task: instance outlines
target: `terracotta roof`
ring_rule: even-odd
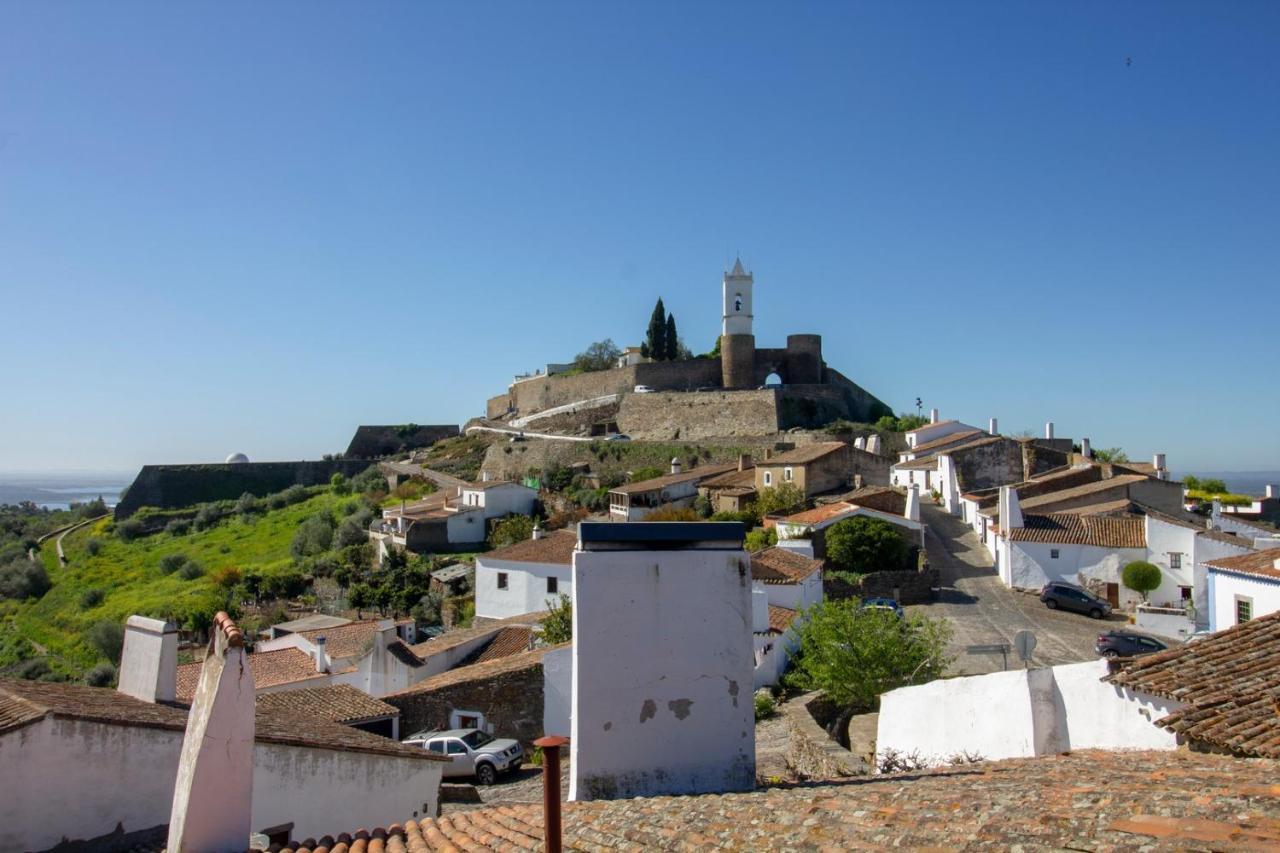
[[[414,685],[386,695],[386,699],[427,692],[454,685],[491,678],[497,675],[518,671],[541,665],[543,656],[553,649],[568,647],[569,643],[556,646],[537,648],[486,661],[458,667],[428,678]]]
[[[751,555],[752,579],[772,584],[794,584],[802,581],[823,567],[822,559],[812,559],[784,548],[771,547]]]
[[[943,420],[926,424],[911,430],[906,431],[903,435],[910,435],[925,430],[947,424],[957,423],[958,421],[954,419]]]
[[[259,690],[286,684],[316,679],[328,679],[329,674],[316,672],[314,658],[294,646],[282,649],[249,654],[249,659],[253,672],[255,687]],[[201,671],[202,661],[191,662],[177,666],[177,700],[189,702],[194,695]]]
[[[865,486],[840,496],[841,501],[892,514],[903,515],[906,509],[906,496],[904,492],[887,486]]]
[[[528,651],[532,645],[533,631],[530,627],[518,626],[502,628],[497,635],[487,644],[475,659],[473,663],[482,663],[507,657],[521,652]]]
[[[1276,561],[1280,559],[1280,547],[1208,561],[1203,564],[1210,568],[1271,578],[1280,578],[1280,569],[1276,565]],[[1277,665],[1280,665],[1280,658],[1277,658]]]
[[[711,477],[721,475],[737,469],[736,463],[728,464],[700,466],[689,470],[622,485],[610,490],[610,493],[635,494],[658,490],[670,486],[688,482],[700,482]]]
[[[437,654],[447,651],[471,641],[484,638],[491,635],[495,636],[503,627],[512,625],[533,627],[540,624],[549,615],[549,611],[539,611],[498,620],[488,620],[468,628],[458,628],[450,630],[434,638],[409,647],[416,656],[424,661]]]
[[[938,457],[935,455],[928,455],[923,457],[901,462],[894,463],[892,467],[895,470],[920,470],[936,468]]]
[[[1227,532],[1206,529],[1200,531],[1198,535],[1215,541],[1232,544],[1242,548],[1254,550],[1253,540],[1246,536],[1242,536]]]
[[[755,475],[753,466],[742,471],[734,470],[705,479],[699,484],[701,488],[716,489],[749,489],[754,491]]]
[[[1011,541],[1021,541],[1060,544],[1089,545],[1112,548],[1141,548],[1146,546],[1145,523],[1141,516],[1095,516],[1070,513],[1056,513],[1047,515],[1024,515],[1024,527],[1008,530]]]
[[[858,507],[842,502],[825,504],[787,516],[778,519],[778,523],[784,523],[800,525],[815,525],[857,512]]]
[[[477,562],[496,559],[518,562],[563,565],[572,565],[572,556],[577,546],[577,535],[567,530],[558,530],[545,533],[541,539],[527,539],[496,550],[477,555]]]
[[[785,633],[795,620],[798,614],[796,610],[774,605],[768,605],[769,628],[771,632],[780,634]]]
[[[734,794],[568,802],[563,805],[562,836],[565,850],[728,850],[971,849],[1197,850],[1233,848],[1274,849],[1280,842],[1280,798],[1276,795],[1274,762],[1177,751],[1081,751],[1066,754],[866,777]],[[335,838],[321,838],[313,848],[368,850],[542,850],[542,804],[512,802]],[[300,853],[303,847],[287,847],[284,853]]]
[[[304,637],[313,642],[319,637],[325,637],[326,653],[330,659],[343,659],[359,656],[379,630],[379,624],[384,620],[366,620],[337,627],[296,632],[298,636]]]
[[[135,727],[185,731],[188,713],[184,708],[146,702],[111,689],[61,683],[49,683],[0,679],[0,735],[50,716]],[[318,717],[258,708],[255,725],[257,741],[311,748],[371,753],[414,758],[428,757],[426,751],[403,746],[397,742]]]
[[[943,448],[955,443],[964,442],[980,435],[986,435],[985,430],[975,429],[957,431],[927,442],[917,445],[913,448],[908,448],[905,452],[916,453],[922,453],[930,451],[936,448]]]
[[[294,715],[319,717],[332,722],[348,724],[399,714],[399,709],[379,700],[348,684],[338,684],[312,688],[305,688],[258,695],[256,701],[257,709]]]
[[[1126,498],[1089,504],[1083,506],[1073,507],[1056,510],[1057,513],[1083,515],[1129,514],[1133,512],[1134,506],[1133,502]]]
[[[1074,487],[1050,492],[1031,497],[1024,500],[1019,492],[1019,504],[1024,508],[1049,505],[1061,501],[1073,499],[1128,486],[1135,483],[1150,480],[1146,476],[1135,474],[1128,474],[1088,483]]]
[[[1013,485],[1018,491],[1020,500],[1028,499],[1046,493],[1098,481],[1102,476],[1101,467],[1096,465],[1090,465],[1086,467],[1064,467],[1053,469]],[[980,508],[992,506],[998,502],[999,487],[972,492],[963,496],[977,502]]]
[[[770,467],[780,465],[799,465],[811,463],[834,453],[849,449],[849,445],[842,442],[818,442],[784,452],[771,458],[756,461],[757,467]]]
[[[1253,520],[1240,517],[1238,514],[1224,512],[1219,515],[1219,521],[1224,520],[1236,523],[1261,532],[1274,535],[1277,534],[1277,529],[1257,522]]]
[[[1183,707],[1154,722],[1190,740],[1201,742],[1240,754],[1280,758],[1280,611],[1243,623],[1199,641],[1141,658],[1103,679],[1111,683],[1185,703]]]

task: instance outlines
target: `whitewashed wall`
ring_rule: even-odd
[[[511,561],[491,558],[479,554],[476,559],[476,577],[475,582],[476,616],[500,619],[546,610],[548,599],[556,600],[559,594],[572,595],[572,571],[569,565]],[[508,588],[504,590],[497,588],[497,576],[501,571],[508,574]],[[546,587],[548,577],[557,578],[558,594],[547,594]]]
[[[571,800],[753,789],[755,768],[751,583],[749,559],[745,551],[681,550],[677,551],[580,551],[574,555],[574,635]]]
[[[544,678],[544,695],[543,728],[545,734],[568,736],[571,731],[572,703],[572,651],[571,646],[546,652],[542,659]]]
[[[464,512],[452,514],[446,519],[446,532],[447,540],[451,545],[484,542],[486,535],[485,512]]]
[[[1002,537],[999,547],[1001,576],[1011,587],[1037,590],[1050,581],[1063,581],[1080,584],[1086,577],[1119,583],[1121,568],[1130,561],[1147,559],[1146,548],[1105,548],[1096,546],[1057,544],[1008,540]],[[1055,548],[1059,553],[1058,559],[1051,556]]]
[[[1252,599],[1252,619],[1280,610],[1280,582],[1265,579],[1258,577],[1212,570],[1208,572],[1209,593],[1210,629],[1214,631],[1223,630],[1236,625],[1236,596],[1242,596]]]
[[[1145,520],[1148,554],[1147,559],[1161,570],[1161,585],[1149,594],[1149,601],[1159,606],[1179,606],[1181,601],[1181,586],[1194,587],[1194,565],[1196,557],[1197,531],[1184,526],[1174,525],[1148,515]],[[1171,553],[1181,554],[1181,567],[1176,569],[1171,566]]]
[[[496,518],[512,514],[531,515],[537,496],[537,492],[520,484],[512,483],[483,490],[482,504],[485,518]]]
[[[942,765],[959,753],[976,754],[987,760],[1034,756],[1081,749],[1176,749],[1176,737],[1152,724],[1180,704],[1116,688],[1100,680],[1107,672],[1105,660],[1027,671],[1013,671],[935,681],[924,685],[902,688],[882,695],[877,736],[877,754],[882,756],[889,750],[918,755],[932,765]]]

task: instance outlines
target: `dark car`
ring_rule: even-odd
[[[878,598],[869,598],[865,599],[861,602],[860,609],[870,609],[883,610],[892,612],[900,618],[904,616],[904,612],[902,607],[895,599],[884,597]]]
[[[1121,631],[1109,631],[1098,636],[1095,649],[1098,655],[1108,658],[1131,657],[1153,653],[1166,650],[1168,646],[1164,643],[1156,639],[1145,635]]]
[[[1111,613],[1110,603],[1079,586],[1064,582],[1051,582],[1043,587],[1040,594],[1040,599],[1050,609],[1061,609],[1082,613],[1096,619],[1100,619]]]

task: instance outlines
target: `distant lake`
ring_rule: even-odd
[[[0,473],[0,504],[17,504],[27,500],[51,509],[67,509],[71,503],[83,503],[102,495],[109,507],[118,502],[119,495],[133,480],[135,474],[122,472],[14,473]]]

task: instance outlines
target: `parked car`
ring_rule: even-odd
[[[1082,613],[1096,619],[1100,619],[1110,614],[1112,609],[1107,601],[1074,584],[1063,582],[1051,582],[1043,587],[1040,594],[1040,600],[1050,609],[1062,609]]]
[[[1145,635],[1123,631],[1109,631],[1098,636],[1095,648],[1098,655],[1108,658],[1131,657],[1153,653],[1166,650],[1168,646],[1161,641]]]
[[[863,600],[860,605],[860,609],[872,609],[890,611],[900,618],[905,615],[902,607],[895,599],[884,597],[882,598],[868,598]]]
[[[630,435],[618,433],[616,434],[612,434],[606,437],[604,441],[617,442],[621,441],[623,442],[631,440]]]
[[[653,393],[654,389],[649,386],[641,384],[634,387],[634,393]]]
[[[435,753],[447,756],[450,760],[443,773],[443,777],[474,777],[480,785],[492,785],[500,773],[517,771],[523,762],[523,748],[517,740],[507,738],[499,739],[475,728],[469,728],[416,734],[405,740],[405,744],[419,746]]]

